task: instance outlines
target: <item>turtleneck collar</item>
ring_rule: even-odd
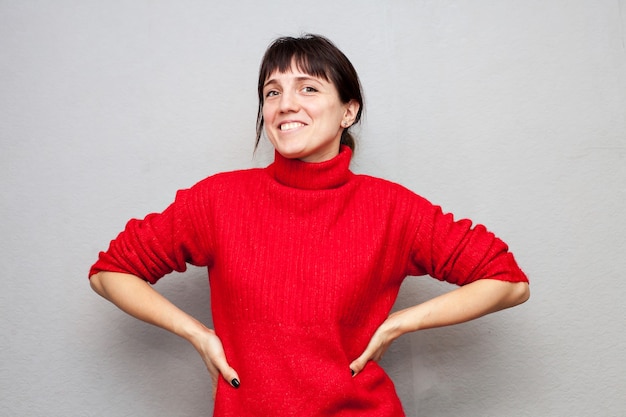
[[[349,169],[352,153],[349,147],[342,145],[339,154],[335,157],[329,160],[318,163],[314,163],[304,162],[298,159],[289,159],[284,157],[275,150],[275,162],[268,167],[270,174],[280,183],[288,187],[311,190],[319,190],[336,188],[346,183],[350,178],[353,175]]]

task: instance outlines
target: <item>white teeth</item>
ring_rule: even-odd
[[[280,130],[282,131],[291,130],[299,127],[304,126],[304,124],[299,122],[291,122],[289,123],[285,123],[280,125]]]

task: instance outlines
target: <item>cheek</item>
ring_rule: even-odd
[[[328,104],[325,109],[325,113],[328,120],[338,121],[340,122],[343,118],[345,113],[345,109],[344,105],[340,102],[333,102]]]
[[[262,109],[263,125],[263,130],[267,138],[272,143],[274,143],[274,135],[272,134],[273,118],[273,113],[270,108],[271,106],[264,105]]]
[[[265,103],[262,108],[262,115],[265,122],[266,127],[267,123],[272,121],[274,112],[272,110],[272,105],[270,104]]]

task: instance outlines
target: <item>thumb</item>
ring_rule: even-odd
[[[366,365],[369,360],[369,354],[366,350],[361,356],[353,361],[349,366],[352,372],[353,377],[357,375],[364,369]]]
[[[227,366],[223,372],[218,369],[217,367],[215,368],[221,377],[225,379],[233,388],[237,389],[240,385],[239,378],[237,372],[231,367]],[[216,397],[218,381],[219,375],[211,373],[212,387],[212,394],[214,401]]]
[[[238,374],[235,369],[230,366],[227,360],[221,344],[218,338],[218,343],[215,344],[212,355],[204,357],[205,362],[213,380],[214,389],[216,388],[218,379],[220,375],[234,388],[238,388],[240,384],[240,380]]]
[[[222,374],[226,381],[230,383],[231,386],[237,389],[240,385],[240,381],[239,377],[237,373],[233,368],[229,368],[226,372]]]
[[[237,372],[227,362],[225,358],[214,365],[218,368],[218,370],[221,375],[231,386],[235,388],[239,388],[240,384],[240,380]]]

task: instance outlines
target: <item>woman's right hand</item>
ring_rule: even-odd
[[[145,281],[134,275],[103,271],[91,276],[90,281],[92,287],[98,294],[112,302],[125,312],[136,318],[169,331],[189,341],[200,354],[211,376],[215,394],[220,374],[229,384],[235,388],[239,387],[239,378],[237,373],[227,362],[222,343],[214,331],[209,329],[193,317],[181,310],[164,297]]]
[[[238,388],[240,384],[237,372],[231,367],[227,361],[221,341],[214,331],[205,327],[203,331],[192,337],[190,341],[194,347],[198,352],[203,360],[211,376],[213,387],[213,395],[215,398],[219,376],[223,377],[233,388]]]

